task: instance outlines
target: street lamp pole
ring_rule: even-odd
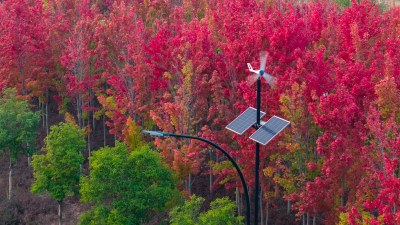
[[[215,147],[216,148],[226,156],[231,162],[234,166],[241,180],[246,200],[246,209],[247,207],[246,214],[246,225],[250,225],[250,200],[249,193],[247,187],[246,182],[242,173],[238,165],[234,159],[230,156],[228,152],[227,152],[218,145],[206,139],[194,136],[169,133],[157,131],[150,131],[142,130],[143,133],[155,136],[166,136],[179,137],[193,139],[199,140],[207,143]]]

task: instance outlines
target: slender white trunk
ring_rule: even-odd
[[[288,200],[287,205],[287,215],[290,215],[291,209],[291,200]]]
[[[77,109],[77,113],[78,121],[79,128],[82,128],[81,115],[82,117],[81,110],[82,110],[81,103],[81,95],[79,94],[77,94],[76,98],[77,106],[76,104]]]
[[[297,151],[297,154],[298,168],[301,175],[303,173],[302,168],[302,162],[300,152],[301,151]]]
[[[212,171],[212,169],[210,165],[210,169],[209,184],[209,193],[212,194],[212,186],[213,182]]]
[[[46,110],[45,114],[46,118],[46,133],[48,137],[49,134],[49,129],[48,114],[48,108],[49,100],[48,89],[46,89],[46,105],[45,110]]]
[[[309,213],[307,213],[307,225],[309,225],[310,217],[309,218]]]
[[[62,200],[60,201],[58,201],[59,206],[58,209],[58,215],[59,225],[62,225],[63,224],[62,217]]]
[[[80,171],[80,175],[83,176],[83,163],[80,163],[80,168],[79,166]],[[81,155],[83,155],[81,150],[79,153]]]
[[[26,95],[25,85],[25,81],[24,70],[23,66],[20,67],[20,72],[22,80],[22,91],[23,95]],[[20,63],[22,61],[20,57],[19,59]]]
[[[189,176],[188,187],[188,191],[191,196],[191,175],[189,172]]]
[[[38,107],[40,111],[40,114],[42,121],[43,119],[42,123],[42,127],[44,128],[44,123],[43,117],[44,119],[43,109],[42,105],[39,99],[38,106]]]
[[[46,110],[45,112],[46,108],[45,109],[46,105],[47,104],[42,104],[41,108],[42,106],[42,114],[43,124],[43,128],[46,129]]]
[[[237,194],[235,194],[237,209],[238,209],[237,213],[238,211],[238,216],[241,216],[240,197],[239,188],[236,187],[235,193]]]
[[[93,109],[94,109],[94,102],[92,95],[93,97],[93,93],[91,89],[89,89],[89,92],[91,97],[89,102],[89,106]],[[95,121],[94,110],[92,112],[92,128],[94,131],[95,127]],[[88,124],[90,124],[89,119],[90,121],[90,110],[89,113]]]
[[[88,157],[92,156],[91,155],[91,145],[90,140],[91,142],[90,138],[90,134],[92,133],[89,133],[88,136],[87,140],[88,138]]]
[[[30,167],[31,163],[31,154],[30,153],[26,154],[29,155],[27,157],[28,163],[28,167]],[[28,149],[30,145],[29,144],[28,142],[27,145]]]
[[[340,197],[341,199],[341,207],[344,207],[345,204],[344,195],[343,193]],[[344,192],[345,185],[344,184],[344,180],[342,177],[341,186]]]
[[[105,120],[105,115],[103,115],[103,135],[104,145],[103,145],[105,148],[106,144],[106,135]]]
[[[268,222],[269,216],[269,203],[268,205],[269,201],[270,200],[267,200],[266,209],[266,214],[265,225],[268,225],[269,220]]]
[[[10,155],[10,159],[9,174],[9,191],[8,196],[9,194],[8,199],[11,200],[12,198],[12,176],[13,172],[14,164],[12,161],[11,157]]]
[[[94,131],[95,129],[95,117],[94,113],[95,113],[93,110],[92,115],[92,127]],[[92,106],[93,108],[93,103]]]
[[[83,173],[83,163],[84,162],[80,163],[80,174],[82,177]],[[84,127],[84,119],[82,125],[81,123],[82,127],[79,128],[82,128]],[[80,151],[80,153],[83,157],[83,151],[85,150]]]
[[[210,164],[210,169],[209,184],[209,190],[210,194],[212,194],[212,190],[213,178],[213,174],[212,167]],[[212,158],[212,152],[214,151],[210,150],[209,152],[210,160],[211,162]]]
[[[316,225],[316,216],[314,216],[313,219],[313,225]]]
[[[263,200],[262,202],[263,198],[263,193],[261,189],[260,191],[259,197],[260,199],[259,198],[260,207],[259,205],[260,211],[260,217],[261,225],[264,225],[263,212]]]
[[[85,126],[85,119],[81,118],[81,127],[79,128],[84,128]],[[82,114],[83,114],[83,113],[82,112]]]
[[[243,211],[244,207],[243,203],[244,203],[243,199],[243,195],[240,194],[240,191],[239,193],[239,197],[240,205],[239,203],[240,216],[243,216]]]

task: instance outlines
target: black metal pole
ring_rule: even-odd
[[[259,186],[259,160],[259,149],[260,147],[258,141],[256,144],[256,152],[255,171],[255,184],[254,203],[254,224],[257,225],[258,223],[258,206]],[[261,75],[257,80],[257,127],[258,128],[260,124],[260,105],[261,99],[260,101],[261,83]]]
[[[216,144],[206,139],[194,136],[184,135],[168,133],[168,136],[181,137],[185,138],[196,139],[207,143],[213,146],[223,153],[232,163],[236,169],[239,176],[241,180],[244,191],[244,192],[246,199],[246,208],[247,206],[246,215],[246,224],[249,225],[250,225],[250,200],[249,193],[247,187],[246,182],[242,173],[239,167],[236,162],[229,154],[229,153]]]

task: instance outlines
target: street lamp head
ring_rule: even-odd
[[[170,134],[165,132],[157,131],[151,131],[143,130],[142,132],[149,135],[154,136],[170,136]]]

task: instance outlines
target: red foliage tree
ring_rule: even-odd
[[[6,18],[1,21],[0,26],[0,62],[1,66],[0,73],[1,79],[0,88],[11,87],[17,87],[20,92],[24,95],[38,96],[42,94],[50,84],[49,79],[44,79],[49,75],[48,66],[50,59],[46,53],[48,43],[47,39],[49,31],[49,27],[47,27],[45,21],[49,14],[43,6],[42,1],[28,0],[21,0],[17,1],[3,1],[0,5],[0,13],[2,18]]]

